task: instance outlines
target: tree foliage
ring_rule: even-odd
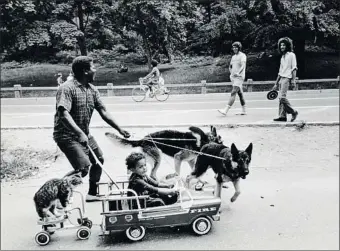
[[[74,51],[74,55],[85,55],[90,52],[102,50],[113,55],[121,54],[140,55],[146,59],[149,65],[152,57],[162,61],[164,56],[170,63],[177,55],[187,54],[216,55],[229,53],[231,43],[236,40],[241,41],[246,51],[261,51],[276,48],[276,41],[282,36],[289,36],[294,40],[295,50],[299,53],[303,53],[306,43],[311,43],[317,46],[327,46],[334,49],[339,50],[340,38],[340,4],[338,0],[208,0],[52,0],[5,0],[0,6],[1,30],[1,45],[0,50],[5,60],[48,60],[57,55],[62,55],[64,51]]]

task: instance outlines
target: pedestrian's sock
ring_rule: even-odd
[[[246,114],[246,105],[243,105],[242,108],[242,114]]]
[[[224,110],[226,114],[227,114],[229,110],[231,107],[230,105],[227,105]]]

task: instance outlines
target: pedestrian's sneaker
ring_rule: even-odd
[[[86,202],[93,202],[100,201],[100,197],[98,196],[91,195],[87,194],[86,197]]]
[[[244,115],[248,114],[246,112],[246,107],[244,106],[242,106],[242,112],[239,114]]]
[[[281,117],[273,119],[273,121],[278,122],[287,122],[287,118],[285,117]]]
[[[224,109],[218,109],[218,112],[225,116],[227,115]]]
[[[298,113],[296,110],[292,115],[291,122],[294,122],[297,117]]]

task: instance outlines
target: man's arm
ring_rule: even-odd
[[[102,106],[97,109],[102,119],[113,128],[117,130],[120,134],[127,138],[130,137],[130,133],[120,128],[118,124],[116,123],[111,114],[107,111],[105,106]]]
[[[241,61],[241,66],[239,72],[238,71],[237,76],[241,76],[242,71],[244,70],[246,65],[246,61]]]
[[[297,69],[297,62],[296,57],[294,53],[292,53],[291,55],[291,59],[292,75],[292,80],[294,84],[295,82],[296,75]]]
[[[79,136],[79,142],[82,143],[88,143],[88,139],[86,135],[77,125],[67,110],[61,107],[59,107],[58,112],[61,119],[61,122],[68,128],[72,130],[75,134]]]
[[[279,74],[274,85],[272,89],[273,90],[277,89],[279,81],[280,81],[281,77]]]

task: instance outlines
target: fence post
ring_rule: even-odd
[[[247,92],[252,92],[253,86],[253,80],[252,79],[248,79],[247,82]]]
[[[20,98],[22,97],[22,93],[21,86],[20,84],[16,84],[15,86],[14,84],[14,94],[15,98]]]
[[[206,80],[202,80],[201,83],[202,87],[201,90],[201,94],[206,94]]]
[[[113,83],[108,83],[107,86],[107,96],[114,96],[113,87]]]
[[[338,88],[340,88],[340,76],[337,76]]]

